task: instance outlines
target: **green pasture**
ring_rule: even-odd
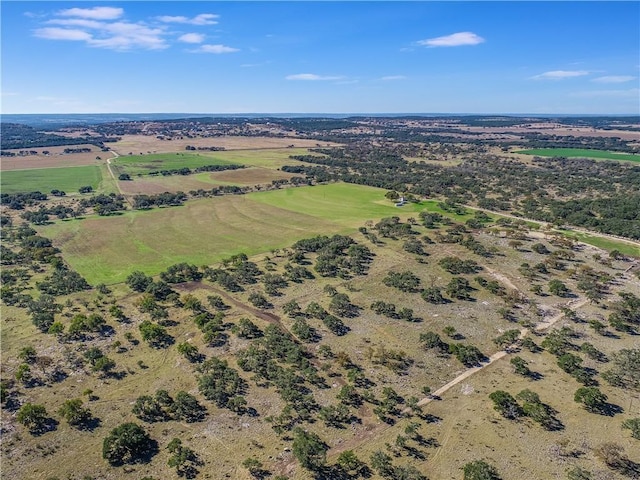
[[[85,186],[91,186],[97,190],[103,179],[100,166],[85,166],[39,169],[15,170],[2,172],[0,178],[0,188],[3,193],[17,193],[39,191],[47,193],[54,189],[61,190],[68,193],[77,192],[80,187]]]
[[[331,221],[343,225],[356,228],[368,220],[376,221],[384,217],[410,213],[416,214],[425,207],[424,204],[407,204],[401,207],[395,207],[393,202],[384,197],[386,190],[372,187],[343,183],[334,183],[325,185],[284,189],[273,191],[253,193],[248,195],[253,201]]]
[[[147,174],[152,171],[180,169],[185,167],[193,169],[207,165],[219,165],[240,164],[250,167],[258,167],[276,169],[284,165],[291,165],[299,162],[289,159],[290,155],[302,155],[310,153],[306,148],[235,150],[214,152],[200,152],[196,153],[188,152],[135,155],[122,156],[111,161],[120,173],[126,173],[130,175]]]
[[[559,230],[563,235],[608,251],[617,250],[623,254],[626,255],[640,258],[640,247],[631,244],[626,242],[613,239],[594,236],[587,233],[567,230]]]
[[[154,171],[180,169],[185,167],[193,169],[199,167],[207,165],[226,165],[232,163],[227,161],[202,154],[188,153],[162,153],[160,154],[153,154],[122,156],[112,161],[120,173],[127,173],[131,175],[145,174]]]
[[[333,184],[311,187],[294,188],[236,196],[227,196],[190,201],[183,206],[142,211],[129,211],[119,216],[107,217],[89,217],[82,220],[63,221],[40,228],[41,234],[52,239],[70,265],[92,283],[120,283],[132,270],[139,270],[155,275],[177,262],[188,262],[198,265],[213,264],[225,257],[242,252],[252,255],[287,246],[300,239],[319,234],[352,233],[367,220],[376,221],[383,217],[392,215],[415,216],[422,206],[415,204],[396,207],[384,197],[385,190],[376,188],[347,184]]]
[[[544,148],[542,149],[535,149],[516,151],[514,153],[547,157],[588,158],[604,160],[612,160],[636,162],[640,162],[640,155],[610,152],[597,150],[585,149],[561,148]]]

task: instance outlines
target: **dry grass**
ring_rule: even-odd
[[[70,296],[81,311],[83,302],[96,311],[106,311],[112,298],[130,315],[131,324],[119,324],[110,318],[114,336],[94,339],[91,344],[100,346],[127,374],[122,380],[99,379],[95,374],[79,370],[51,388],[20,388],[22,401],[42,402],[53,416],[64,400],[81,396],[83,389],[92,388],[99,399],[88,404],[103,424],[92,433],[73,430],[62,421],[57,431],[31,438],[7,411],[2,412],[3,442],[3,474],[10,478],[81,478],[85,475],[103,479],[123,478],[128,467],[110,468],[101,457],[101,441],[113,427],[125,421],[139,421],[159,443],[160,451],[148,464],[132,466],[135,478],[151,475],[157,478],[173,478],[175,474],[166,464],[168,455],[164,447],[176,435],[197,452],[205,463],[198,478],[249,478],[240,463],[250,455],[260,459],[273,474],[285,474],[294,479],[312,479],[285,450],[291,443],[277,437],[263,418],[279,413],[284,404],[273,388],[257,388],[249,374],[242,374],[248,381],[247,403],[258,410],[260,417],[239,416],[217,408],[199,396],[192,365],[178,355],[175,346],[159,351],[144,344],[132,345],[124,338],[127,331],[140,338],[137,326],[144,317],[133,304],[138,296],[122,284],[113,286],[113,294],[99,300],[95,291]],[[640,414],[638,402],[622,390],[601,385],[611,402],[625,408],[625,412],[612,418],[587,413],[573,401],[573,393],[580,385],[557,367],[551,354],[519,352],[543,378],[535,382],[513,374],[507,358],[495,362],[423,408],[432,419],[400,419],[393,427],[378,421],[368,403],[356,412],[363,422],[343,429],[327,428],[321,420],[308,426],[331,446],[329,460],[334,461],[339,451],[352,448],[367,463],[372,452],[386,449],[385,442],[392,445],[410,421],[419,421],[421,436],[435,439],[435,446],[415,446],[425,459],[412,459],[404,453],[393,463],[415,465],[431,479],[459,479],[465,462],[483,458],[495,464],[504,480],[528,478],[562,478],[568,466],[577,464],[594,471],[607,469],[594,458],[590,448],[607,440],[621,443],[632,460],[640,461],[627,434],[621,433],[620,422]],[[435,390],[465,369],[455,358],[441,358],[421,348],[418,335],[429,330],[439,332],[450,324],[488,355],[497,349],[492,340],[499,330],[518,326],[500,319],[495,310],[502,304],[498,297],[476,290],[476,301],[433,306],[424,302],[417,293],[401,293],[380,283],[389,270],[412,270],[427,286],[432,278],[440,286],[451,278],[436,262],[446,254],[474,259],[528,294],[528,283],[516,270],[523,261],[534,263],[544,257],[529,251],[516,251],[506,245],[508,240],[483,234],[477,237],[487,245],[495,245],[502,255],[489,259],[479,258],[458,245],[440,244],[427,246],[426,265],[401,249],[403,241],[384,239],[384,245],[371,245],[359,234],[355,239],[368,245],[376,255],[368,275],[351,279],[321,278],[285,288],[282,296],[269,298],[275,304],[267,321],[257,316],[247,300],[250,292],[263,290],[260,284],[248,286],[245,292],[224,295],[234,299],[225,319],[232,323],[246,315],[262,328],[275,321],[290,329],[293,322],[282,313],[282,305],[293,298],[304,307],[313,300],[327,307],[330,300],[323,287],[330,284],[362,308],[360,317],[344,320],[352,331],[341,338],[332,334],[317,320],[309,320],[334,352],[346,351],[376,385],[372,388],[378,397],[384,386],[391,386],[404,397],[419,396],[425,384]],[[174,394],[181,388],[196,395],[210,412],[205,422],[192,424],[173,422],[149,424],[136,420],[130,410],[137,396],[154,392],[161,387]],[[550,433],[524,420],[518,423],[502,419],[493,409],[487,394],[500,388],[515,394],[526,387],[538,392],[543,402],[555,408],[566,429]],[[18,364],[16,354],[25,344],[32,344],[40,352],[61,360],[65,348],[77,348],[77,342],[59,345],[53,337],[35,333],[23,310],[3,308],[3,378],[11,377]],[[227,346],[212,348],[204,345],[202,335],[192,323],[188,312],[171,306],[168,317],[177,324],[167,328],[177,344],[188,340],[208,356],[225,358],[235,367],[234,355],[249,343],[231,334]],[[381,347],[405,351],[415,362],[403,376],[370,361],[368,349]],[[372,301],[379,299],[412,308],[423,322],[411,323],[379,316],[368,309]],[[625,335],[618,339],[595,335],[582,323],[571,326],[586,336],[578,341],[588,341],[607,353],[633,345],[636,338]],[[320,405],[335,404],[340,386],[346,382],[345,371],[329,359],[321,362],[338,375],[329,378],[329,388],[313,390]],[[218,286],[205,282],[175,287],[180,294],[193,293],[205,303],[207,295],[220,293]],[[264,269],[267,254],[275,264],[276,271],[281,273],[287,260],[282,253],[259,253],[251,259]],[[591,249],[577,252],[577,260],[617,274],[629,266],[624,262],[614,262],[613,270],[593,263]],[[586,319],[608,314],[601,307],[585,305],[578,313]],[[540,305],[555,310],[565,300],[552,296],[540,298]],[[622,277],[617,288],[640,294],[640,285]],[[561,446],[566,450],[582,449],[585,453],[577,458],[563,457]],[[574,285],[565,272],[554,272],[573,289]],[[117,354],[112,346],[119,339],[127,350]],[[603,370],[607,366],[586,361],[588,365]],[[519,318],[531,318],[526,310],[518,311]],[[310,344],[308,348],[314,352],[318,344]],[[419,226],[420,233],[433,234]]]
[[[0,170],[5,171],[31,169],[37,169],[94,165],[98,165],[101,161],[96,159],[97,156],[101,157],[103,161],[112,156],[110,153],[100,151],[102,150],[94,145],[72,145],[70,146],[58,146],[30,149],[38,152],[38,155],[21,156],[11,157],[2,157],[0,164]],[[64,153],[64,148],[90,148],[92,152],[84,153]],[[42,151],[50,151],[49,155],[42,154]],[[11,152],[17,153],[21,150],[7,150]]]
[[[169,140],[159,140],[155,136],[135,135],[123,135],[119,142],[109,143],[109,147],[121,155],[135,154],[184,152],[187,145],[198,147],[222,147],[228,150],[260,149],[293,147],[308,148],[319,146],[317,141],[294,138],[227,136],[204,138],[185,138]],[[322,142],[323,146],[330,145],[326,142]]]

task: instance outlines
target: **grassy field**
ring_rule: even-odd
[[[54,189],[62,190],[68,193],[77,192],[80,187],[85,186],[91,186],[96,190],[102,182],[101,166],[81,166],[76,167],[19,170],[3,172],[0,181],[0,186],[3,193],[13,193],[39,191],[47,193]]]
[[[78,221],[59,222],[41,229],[43,235],[53,240],[62,250],[66,260],[91,283],[121,283],[131,271],[138,269],[150,274],[156,274],[175,263],[187,261],[198,265],[214,263],[227,256],[241,252],[254,254],[289,245],[299,239],[318,234],[349,233],[354,231],[366,221],[394,215],[414,216],[428,204],[409,204],[399,208],[383,197],[385,190],[370,187],[347,184],[333,184],[320,186],[294,188],[236,196],[229,196],[192,201],[181,207],[128,212],[116,217],[93,217]]]
[[[307,148],[284,148],[280,149],[233,150],[216,152],[208,155],[214,158],[231,163],[239,163],[248,166],[277,169],[285,165],[291,165],[300,164],[301,162],[288,158],[293,155],[306,155],[311,154]]]
[[[187,153],[164,153],[160,154],[136,155],[118,157],[112,162],[120,173],[127,173],[131,175],[145,174],[154,171],[180,169],[186,167],[191,169],[206,165],[226,165],[232,163],[227,161],[199,154]]]
[[[258,167],[270,169],[277,169],[284,165],[300,163],[288,157],[292,155],[301,155],[308,154],[308,150],[304,148],[284,148],[282,149],[263,149],[190,153],[168,153],[122,156],[112,162],[120,173],[127,173],[131,175],[147,174],[151,171],[169,170],[187,167],[192,169],[206,165],[217,165],[240,164],[250,167]]]
[[[29,401],[45,405],[49,414],[60,421],[56,431],[31,437],[14,419],[6,420],[8,426],[3,453],[3,470],[7,478],[122,478],[135,467],[135,477],[176,478],[175,471],[167,466],[167,445],[171,438],[180,437],[204,461],[199,478],[252,478],[240,464],[248,457],[258,458],[272,474],[298,480],[317,478],[297,464],[289,451],[291,443],[276,435],[265,418],[280,413],[285,403],[273,387],[259,387],[250,372],[239,372],[248,384],[245,398],[260,416],[238,415],[217,407],[199,394],[194,366],[178,353],[176,345],[188,341],[209,357],[216,356],[236,368],[237,353],[252,342],[231,333],[225,347],[210,347],[193,324],[192,311],[169,304],[170,332],[177,344],[161,350],[141,342],[134,344],[125,335],[140,338],[138,324],[145,318],[136,305],[141,296],[118,284],[111,294],[99,295],[93,290],[58,299],[64,309],[59,317],[66,326],[77,311],[102,313],[115,332],[83,342],[74,341],[61,345],[53,335],[38,334],[20,309],[8,306],[2,329],[5,372],[14,373],[19,364],[18,353],[27,344],[57,360],[71,350],[97,346],[116,362],[122,379],[104,379],[86,369],[76,369],[69,377],[45,387],[22,389]],[[329,446],[328,459],[333,464],[340,452],[349,449],[371,466],[370,456],[378,449],[391,454],[386,444],[393,446],[413,422],[425,442],[406,441],[418,456],[410,456],[408,449],[399,448],[393,465],[413,465],[431,479],[460,479],[463,464],[481,458],[496,466],[502,479],[564,478],[567,468],[576,464],[595,472],[607,472],[590,451],[600,443],[611,441],[621,444],[633,462],[640,460],[634,441],[619,424],[640,414],[635,397],[602,381],[600,387],[614,404],[625,410],[613,417],[588,413],[572,399],[580,383],[558,368],[556,358],[548,352],[532,353],[523,349],[518,352],[540,376],[537,380],[516,375],[507,357],[470,377],[424,407],[424,417],[399,418],[391,425],[376,419],[371,403],[349,410],[360,419],[343,428],[330,428],[321,421],[301,425],[319,435]],[[378,399],[384,387],[392,387],[402,398],[420,397],[423,385],[436,389],[466,370],[454,357],[440,355],[421,346],[420,334],[429,331],[439,332],[451,325],[464,337],[459,342],[476,345],[488,356],[499,348],[491,340],[503,330],[520,327],[497,314],[504,300],[481,289],[473,291],[474,302],[456,301],[441,305],[427,304],[418,293],[401,292],[381,282],[389,270],[411,270],[423,283],[443,285],[452,277],[437,264],[441,257],[451,255],[475,259],[486,268],[480,274],[487,278],[507,279],[525,293],[530,283],[517,272],[523,260],[534,263],[545,259],[544,255],[508,247],[507,240],[480,233],[476,238],[484,244],[495,246],[500,254],[488,259],[477,257],[459,244],[438,244],[425,246],[429,255],[424,263],[402,249],[403,240],[384,239],[384,243],[373,245],[357,232],[353,239],[370,247],[375,256],[367,275],[347,280],[320,277],[284,288],[281,295],[268,297],[274,306],[269,320],[291,330],[293,319],[283,313],[283,305],[292,299],[304,306],[315,301],[327,308],[331,300],[324,288],[330,284],[362,308],[359,317],[344,319],[351,331],[342,337],[331,334],[318,319],[307,319],[333,352],[346,352],[373,383],[369,390]],[[113,227],[113,222],[129,218],[131,238],[144,233],[146,242],[163,228],[171,228],[175,246],[186,239],[175,234],[187,223],[201,222],[193,236],[211,235],[200,239],[199,248],[212,250],[223,230],[241,240],[240,231],[230,232],[228,226],[234,221],[243,226],[265,220],[275,207],[251,200],[252,195],[217,198],[229,203],[191,202],[199,209],[173,208],[108,219],[92,219],[63,223],[76,226],[92,220]],[[163,388],[174,396],[179,389],[193,393],[210,413],[203,422],[142,422],[131,413],[136,398]],[[101,457],[102,440],[112,428],[124,421],[136,421],[159,443],[160,452],[147,463],[111,468]],[[550,433],[528,419],[506,420],[495,411],[488,395],[501,388],[513,394],[528,387],[556,410],[564,429]],[[244,292],[229,294],[210,282],[173,286],[180,295],[193,294],[206,305],[207,295],[222,294],[231,308],[225,311],[225,321],[232,325],[245,316],[264,329],[269,323],[251,312],[249,293],[263,290],[260,283],[247,286]],[[102,424],[93,432],[72,428],[55,413],[65,399],[81,397]],[[313,389],[313,395],[320,405],[335,405],[338,391],[349,379],[335,358],[318,361],[330,387]],[[588,341],[607,354],[636,344],[632,335],[602,336],[583,323],[570,324],[582,337],[574,343]],[[402,351],[416,362],[402,375],[371,361],[370,352],[382,349]],[[369,307],[374,298],[413,309],[420,322],[407,322],[375,314]],[[557,311],[565,299],[549,295],[537,297],[537,305]],[[107,313],[112,302],[121,306],[131,319],[119,324]],[[608,312],[600,306],[586,304],[578,311],[583,318],[595,318]],[[595,265],[588,251],[577,251],[576,265]],[[275,271],[282,274],[287,258],[270,254]],[[558,271],[553,274],[575,289],[575,281],[568,272]],[[515,310],[519,320],[536,319],[532,311],[521,308]],[[613,268],[597,266],[609,273],[621,272],[629,263],[616,261]],[[239,208],[216,220],[209,212],[213,204],[221,211]],[[352,197],[366,199],[366,187],[352,186]],[[585,365],[603,371],[609,367],[584,357]],[[613,287],[638,293],[637,281]],[[128,255],[129,245],[114,245],[114,254]],[[331,228],[332,222],[316,217],[317,229]],[[555,453],[560,448],[583,452],[575,457]],[[89,402],[82,392],[89,387],[97,398]],[[267,231],[261,223],[256,223],[254,238]],[[109,232],[108,228],[92,231],[97,239]],[[620,475],[603,475],[597,478],[624,480]],[[431,230],[415,226],[419,234],[431,234]],[[301,218],[303,214],[288,211],[288,218]],[[309,351],[317,352],[319,344],[307,344]],[[143,230],[154,226],[158,227],[151,235]],[[252,257],[264,269],[264,259]],[[298,188],[310,200],[317,198]],[[383,478],[374,473],[371,480]],[[525,240],[530,245],[539,239]]]
[[[326,185],[288,189],[251,194],[250,198],[255,201],[291,211],[329,220],[346,226],[355,227],[361,226],[366,220],[377,220],[383,217],[412,213],[417,214],[421,210],[425,208],[425,204],[407,204],[402,207],[395,207],[392,202],[384,197],[385,190],[376,188],[344,183],[336,183]]]
[[[589,244],[609,251],[613,250],[617,250],[626,255],[634,256],[640,258],[640,247],[632,245],[622,241],[594,236],[587,233],[565,230],[559,231],[564,235],[575,239],[581,242]]]
[[[563,157],[572,158],[579,157],[606,160],[612,160],[636,162],[640,162],[640,155],[628,154],[586,149],[558,148],[545,148],[541,149],[536,149],[516,151],[514,153],[547,157]]]

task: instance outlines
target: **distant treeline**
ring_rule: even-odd
[[[583,159],[550,158],[534,160],[534,167],[514,160],[508,160],[494,155],[478,153],[454,166],[445,166],[423,162],[409,162],[396,152],[379,146],[360,144],[333,149],[311,149],[316,155],[295,156],[291,159],[315,165],[296,164],[283,166],[280,170],[304,175],[315,182],[341,181],[378,187],[419,196],[444,196],[458,203],[473,204],[485,209],[508,211],[528,218],[583,227],[606,233],[640,239],[640,196],[637,189],[640,184],[640,166],[621,162]]]
[[[177,175],[188,175],[196,173],[205,172],[212,172],[229,170],[233,170],[245,168],[245,166],[237,164],[219,165],[206,165],[198,167],[191,169],[187,167],[183,167],[178,169],[168,169],[157,171],[152,171],[148,173],[148,175],[155,176],[160,175],[164,176]]]
[[[0,128],[2,132],[2,139],[1,146],[3,150],[14,149],[21,149],[39,147],[46,147],[68,145],[93,144],[102,147],[104,142],[114,142],[120,139],[115,137],[106,137],[102,136],[98,137],[93,136],[73,138],[44,132],[25,125],[12,123],[1,123]]]

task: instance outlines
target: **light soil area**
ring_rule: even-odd
[[[168,140],[161,140],[154,136],[136,135],[123,135],[119,142],[109,143],[109,147],[120,155],[137,154],[183,152],[188,145],[196,147],[221,147],[227,150],[262,149],[271,148],[293,148],[297,147],[308,148],[331,145],[329,143],[312,140],[292,138],[257,137],[235,136],[224,136],[204,138],[179,138]]]

